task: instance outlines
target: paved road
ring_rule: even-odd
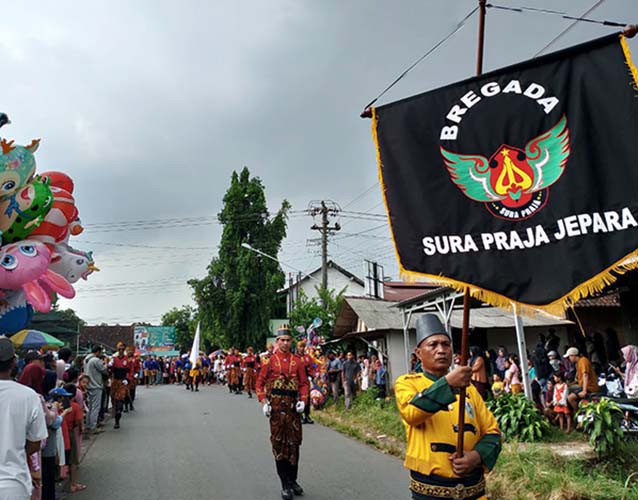
[[[136,411],[123,416],[121,429],[115,431],[111,426],[92,443],[79,470],[80,481],[89,486],[86,491],[73,495],[76,499],[193,500],[221,500],[280,499],[280,488],[269,443],[267,421],[255,399],[230,394],[224,387],[202,387],[198,393],[190,393],[181,386],[164,386],[146,389],[139,387]],[[384,454],[322,426],[304,425],[299,481],[306,490],[306,500],[330,499],[398,499],[409,498],[406,473],[398,459]]]

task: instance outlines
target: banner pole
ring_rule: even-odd
[[[465,287],[463,305],[463,318],[461,342],[461,366],[465,366],[467,363],[467,357],[468,348],[467,344],[468,336],[470,308],[469,309],[470,298],[469,287]],[[457,447],[457,457],[463,457],[464,435],[465,407],[466,392],[466,388],[461,388],[459,396],[459,415],[458,424]]]
[[[479,6],[478,40],[477,47],[477,53],[476,76],[482,76],[485,30],[486,4],[486,0],[478,0]],[[467,364],[469,318],[470,312],[469,304],[470,300],[469,287],[465,287],[464,293],[463,310],[463,319],[461,343],[461,365],[464,366]],[[459,413],[458,426],[457,449],[457,456],[462,457],[464,453],[464,431],[466,388],[461,388],[459,396]]]

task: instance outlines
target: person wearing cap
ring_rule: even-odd
[[[277,471],[282,487],[281,496],[283,500],[291,500],[294,495],[303,495],[303,490],[297,481],[300,446],[302,442],[302,431],[301,418],[309,392],[309,386],[303,360],[291,351],[292,338],[288,325],[282,325],[277,332],[277,351],[273,353],[268,362],[262,366],[256,383],[256,392],[264,414],[270,420],[271,442]]]
[[[410,487],[413,500],[431,500],[441,498],[451,498],[469,500],[485,499],[485,484],[484,473],[494,467],[501,449],[501,435],[495,418],[485,405],[482,397],[471,383],[472,369],[468,366],[459,366],[449,371],[453,354],[450,336],[435,314],[424,314],[416,320],[417,355],[422,365],[422,372],[406,374],[398,378],[395,385],[396,402],[406,430],[407,444],[404,466],[410,471]],[[459,397],[458,393],[461,388],[466,388],[463,456],[456,450],[458,431]]]
[[[128,384],[127,377],[129,370],[129,361],[125,353],[125,345],[121,340],[116,344],[117,352],[113,357],[109,365],[111,376],[111,398],[113,402],[113,408],[115,419],[114,429],[120,429],[120,421],[125,399],[127,394],[127,388]]]
[[[579,401],[586,398],[588,394],[599,392],[599,387],[597,381],[597,377],[590,360],[580,354],[579,349],[575,347],[570,347],[567,351],[564,357],[569,359],[570,362],[575,365],[576,371],[576,378],[578,386],[568,396],[568,402],[573,410],[574,415],[578,409]]]
[[[552,350],[548,352],[547,356],[551,367],[554,372],[560,371],[561,365],[561,363],[557,351],[553,350]]]
[[[41,449],[41,440],[48,438],[48,433],[42,403],[37,393],[31,388],[16,382],[11,378],[16,366],[15,349],[10,339],[5,336],[0,336],[0,402],[0,458],[0,498],[7,498],[19,500],[28,500],[32,496],[33,484],[27,458]]]

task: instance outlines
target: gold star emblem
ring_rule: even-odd
[[[501,152],[501,153],[504,157],[508,157],[510,150],[506,148],[503,148]]]

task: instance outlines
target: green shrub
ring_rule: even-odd
[[[622,411],[614,402],[607,399],[602,399],[598,402],[591,402],[581,406],[576,415],[577,419],[580,423],[584,432],[589,438],[589,442],[599,457],[603,457],[610,456],[617,452],[623,440],[624,433],[621,427]]]
[[[505,440],[517,439],[521,441],[532,442],[539,440],[549,431],[549,424],[533,403],[521,394],[514,395],[508,393],[504,393],[498,397],[487,402],[487,406],[496,418],[502,434]]]

